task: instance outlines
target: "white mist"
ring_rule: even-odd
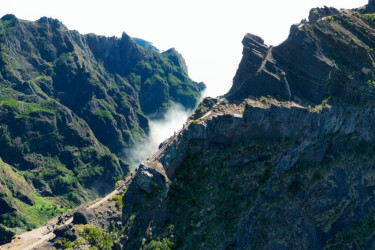
[[[178,104],[173,104],[169,109],[164,115],[162,119],[149,120],[150,130],[149,136],[146,141],[142,143],[137,145],[133,148],[125,150],[125,154],[128,156],[130,163],[130,169],[131,171],[138,167],[140,163],[145,160],[152,155],[157,151],[159,146],[163,141],[172,136],[180,130],[183,126],[187,119],[191,115],[192,111],[185,109],[182,105]]]

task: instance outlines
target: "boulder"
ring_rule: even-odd
[[[73,214],[73,224],[89,224],[92,219],[94,218],[94,214],[90,211],[86,209],[81,209],[79,210]]]
[[[153,183],[154,183],[153,179],[154,175],[149,171],[144,169],[142,169],[137,176],[137,183],[139,187],[143,190],[148,193],[151,193],[153,189]]]
[[[78,234],[71,224],[67,225],[64,225],[60,227],[59,227],[52,232],[57,236],[55,237],[61,237],[66,238],[71,241],[73,241],[77,239],[78,238]]]
[[[160,163],[144,162],[139,166],[139,170],[137,171],[136,182],[139,188],[148,193],[152,193],[154,191],[160,191],[162,190],[167,191],[169,186],[169,181],[161,164]]]
[[[53,247],[58,250],[63,249],[63,247],[61,243],[62,242],[58,242],[54,243]]]
[[[57,228],[52,232],[58,237],[63,237],[63,235],[64,235],[66,231],[70,230],[72,227],[72,225],[71,224],[67,225],[64,225]]]

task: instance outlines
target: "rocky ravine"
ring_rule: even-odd
[[[189,119],[181,131],[161,144],[159,151],[140,166],[134,181],[130,185],[123,198],[123,245],[125,249],[162,245],[180,249],[335,249],[351,248],[368,249],[375,247],[375,200],[373,194],[375,190],[375,124],[374,82],[375,14],[371,13],[372,5],[354,10],[338,10],[325,7],[311,10],[309,20],[292,26],[288,40],[276,47],[267,47],[259,37],[249,34],[244,37],[243,58],[239,66],[232,88],[226,96],[218,98],[206,98]]]

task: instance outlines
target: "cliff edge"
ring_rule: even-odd
[[[375,243],[375,201],[373,194],[375,183],[374,173],[375,127],[373,123],[375,107],[375,67],[375,16],[369,9],[341,10],[325,7],[311,10],[308,20],[292,26],[287,40],[278,46],[269,48],[259,36],[248,34],[243,39],[243,56],[229,92],[224,97],[204,99],[179,133],[162,143],[158,152],[149,158],[148,165],[156,164],[163,167],[165,173],[156,175],[145,169],[137,173],[150,172],[139,179],[147,176],[148,186],[158,187],[148,191],[137,182],[133,182],[124,197],[123,222],[125,226],[123,244],[125,249],[156,244],[170,243],[178,249],[314,249],[372,248]],[[164,185],[159,181],[161,176],[166,180]]]

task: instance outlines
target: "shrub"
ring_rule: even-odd
[[[164,238],[160,241],[158,241],[152,240],[148,246],[147,247],[148,250],[170,250],[174,244],[170,239],[166,238]]]
[[[120,193],[119,195],[115,195],[112,197],[112,201],[116,201],[115,202],[117,208],[121,208],[123,206],[122,197],[123,197]]]
[[[375,81],[368,80],[366,83],[366,85],[370,86],[371,87],[375,87]]]
[[[111,249],[112,243],[113,245],[113,240],[111,235],[105,232],[101,232],[101,231],[98,227],[90,225],[87,226],[86,225],[81,235],[82,237],[88,241],[91,246],[95,246],[99,249]]]

